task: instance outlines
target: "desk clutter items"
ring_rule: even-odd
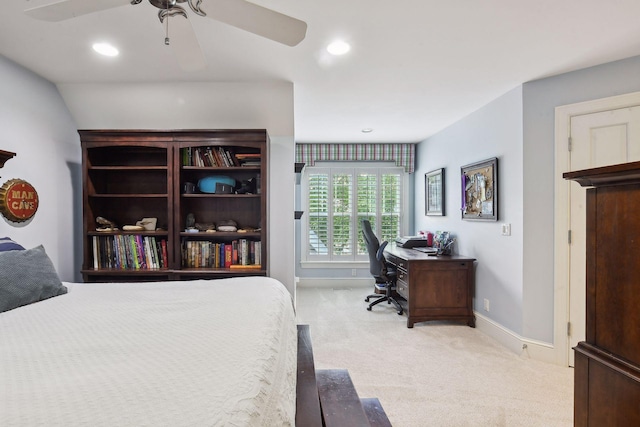
[[[398,236],[395,241],[397,246],[404,248],[410,248],[425,247],[429,246],[429,243],[427,237],[423,235],[419,235],[417,236]]]
[[[447,231],[436,231],[433,241],[433,247],[437,249],[437,255],[451,255],[452,251],[453,245],[456,239]]]
[[[428,231],[421,231],[423,230],[419,231],[419,235],[426,239],[427,241],[427,246],[431,247],[432,245],[433,247],[433,238],[434,236],[432,232]]]

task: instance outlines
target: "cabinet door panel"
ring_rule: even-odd
[[[428,271],[421,271],[411,272],[412,279],[416,281],[411,295],[421,307],[432,309],[442,309],[461,308],[465,313],[467,309],[468,287],[468,277],[467,270],[443,268],[441,269],[431,269]]]

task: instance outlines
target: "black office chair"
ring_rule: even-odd
[[[378,298],[367,307],[367,311],[371,311],[372,307],[386,300],[388,304],[393,304],[399,315],[403,314],[403,310],[401,306],[392,296],[392,292],[395,287],[397,272],[389,266],[384,257],[384,250],[388,242],[384,241],[381,245],[373,232],[369,220],[362,220],[362,225],[363,235],[369,256],[370,266],[370,274],[374,277],[376,289],[384,289],[385,294],[373,294],[366,297],[364,302],[368,302],[372,298]]]

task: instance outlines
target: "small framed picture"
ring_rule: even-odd
[[[486,160],[461,167],[461,185],[462,193],[461,204],[462,219],[498,221],[498,158],[492,158]]]
[[[444,216],[445,214],[444,200],[445,188],[444,179],[445,169],[441,168],[432,171],[425,174],[425,215],[432,216]]]

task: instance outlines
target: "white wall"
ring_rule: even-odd
[[[270,136],[292,137],[294,133],[293,114],[293,84],[288,82],[231,83],[136,83],[88,84],[59,84],[58,88],[80,129],[246,129],[251,128],[268,130]]]
[[[269,166],[269,263],[268,268],[269,274],[283,282],[291,293],[295,295],[293,238],[294,234],[294,196],[293,187],[295,183],[294,164],[293,84],[288,82],[260,82],[256,83],[169,83],[59,84],[58,88],[76,121],[79,129],[267,129],[271,139]]]
[[[476,283],[474,309],[518,334],[522,332],[522,266],[523,222],[522,165],[523,161],[522,144],[522,88],[518,87],[418,145],[416,171],[414,179],[415,189],[414,231],[450,231],[457,237],[454,252],[476,258]],[[498,157],[498,222],[461,220],[461,166],[492,158]],[[445,168],[445,197],[446,215],[442,217],[425,216],[424,174],[438,168]],[[501,226],[504,222],[511,224],[511,237],[501,236]],[[483,311],[483,301],[486,297],[490,302],[490,312]]]
[[[67,281],[80,281],[81,245],[80,235],[82,222],[81,205],[81,152],[76,126],[63,100],[54,85],[0,55],[0,149],[15,152],[16,156],[7,162],[0,171],[1,183],[14,178],[24,179],[33,185],[39,196],[39,210],[29,222],[11,223],[0,216],[0,235],[9,236],[28,248],[42,244],[53,262],[62,280]]]
[[[270,244],[269,251],[269,274],[285,283],[295,301],[295,243],[294,198],[295,176],[294,170],[295,146],[293,138],[289,137],[272,137],[271,142],[269,164],[270,169],[269,176],[269,212],[270,216],[269,239]]]

